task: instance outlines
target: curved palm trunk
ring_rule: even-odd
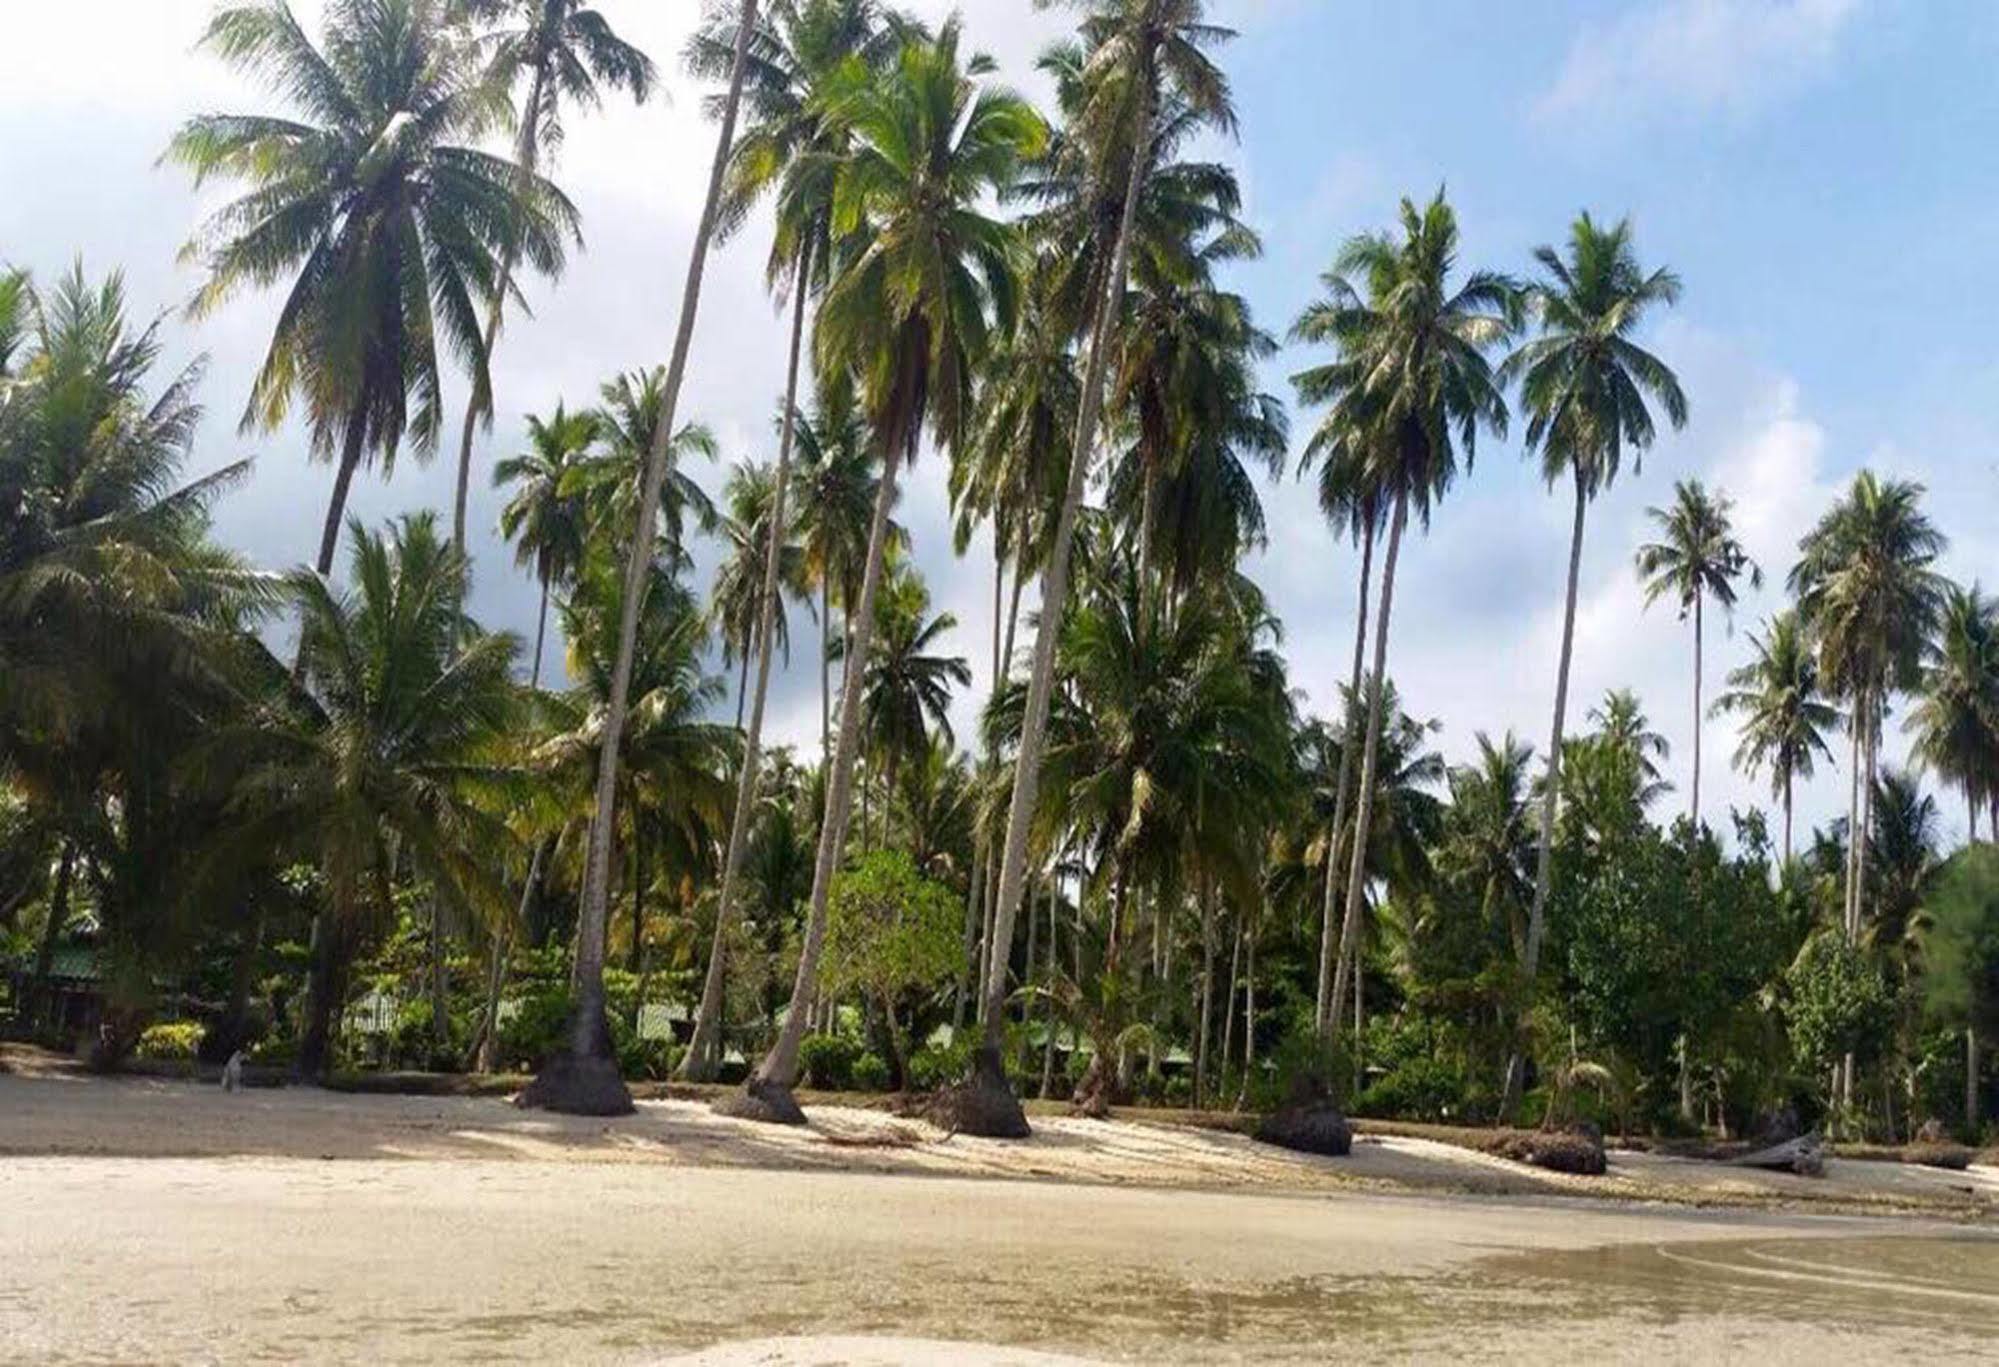
[[[354,475],[360,464],[364,453],[366,424],[359,412],[350,417],[344,437],[343,446],[325,519],[315,568],[321,578],[330,577],[338,546],[340,530]]]
[[[710,1081],[717,1061],[726,961],[727,934],[733,923],[735,893],[752,820],[759,774],[760,750],[771,668],[780,561],[786,533],[786,505],[806,297],[809,283],[810,255],[802,252],[795,290],[783,416],[756,635],[757,674],[735,808],[727,844],[710,955],[694,1029],[676,1076],[689,1081]]]
[[[1370,830],[1386,689],[1386,669],[1395,577],[1402,537],[1406,528],[1408,499],[1406,487],[1399,489],[1384,556],[1371,676],[1367,682],[1368,703],[1353,823],[1343,918],[1327,1027],[1333,1029],[1341,1014],[1356,948],[1366,881],[1367,834]]]
[[[749,44],[757,13],[757,0],[743,0],[735,47],[730,87],[725,103],[702,214],[692,246],[680,314],[658,423],[649,456],[626,565],[618,648],[605,715],[591,831],[579,914],[576,1012],[567,1056],[560,1056],[521,1094],[520,1104],[578,1113],[629,1113],[633,1104],[611,1057],[603,981],[612,841],[618,781],[618,751],[628,707],[639,611],[651,561],[652,539],[676,416],[727,159],[733,143]]]
[[[1128,269],[1130,238],[1152,140],[1153,100],[1149,55],[1141,62],[1139,99],[1134,119],[1133,155],[1105,291],[1097,304],[1065,495],[1044,577],[1032,668],[1010,802],[992,936],[994,945],[1008,945],[1021,900],[1026,866],[1028,828],[1037,797],[1052,692],[1055,650],[1066,603],[1072,544],[1095,441],[1109,360],[1109,345]],[[1003,1040],[1002,1004],[1006,988],[1006,955],[998,951],[989,957],[985,990],[985,1033],[974,1070],[1005,1086],[1000,1056]],[[1024,1116],[1010,1132],[1027,1133]]]
[[[821,579],[821,656],[820,663],[821,685],[821,739],[822,765],[830,764],[830,655],[831,633],[830,594],[831,577],[829,573]]]
[[[855,762],[858,750],[862,673],[871,648],[876,616],[876,601],[883,570],[902,441],[886,443],[860,599],[847,631],[839,729],[829,779],[815,867],[809,916],[789,1009],[778,1039],[759,1065],[754,1082],[764,1087],[788,1090],[796,1084],[799,1049],[816,991],[818,966],[824,943],[831,882],[839,865],[852,807]]]
[[[470,469],[475,428],[482,418],[490,422],[492,413],[491,360],[502,323],[504,305],[519,258],[520,233],[510,233],[488,311],[461,430],[453,509],[453,548],[462,556],[466,550],[466,518]],[[545,53],[536,64],[517,141],[515,168],[518,187],[524,191],[530,183],[538,150],[538,132],[548,59]]]
[[[1525,953],[1521,967],[1524,990],[1530,993],[1535,979],[1552,879],[1552,856],[1561,772],[1561,754],[1571,667],[1579,577],[1587,504],[1585,487],[1580,472],[1576,475],[1575,506],[1566,591],[1564,622],[1539,834],[1535,893],[1530,912]],[[1509,1052],[1500,1105],[1500,1119],[1509,1120],[1519,1100],[1524,1080],[1525,1058],[1517,1041]]]
[[[1703,596],[1697,591],[1694,602],[1694,688],[1692,778],[1690,808],[1691,818],[1697,834],[1700,827],[1700,797],[1702,744]]]
[[[1343,718],[1343,743],[1336,790],[1333,823],[1328,835],[1315,1020],[1323,1044],[1331,1045],[1335,1018],[1330,1003],[1335,968],[1337,891],[1340,886],[1338,855],[1346,827],[1346,810],[1354,747],[1349,715]],[[1350,697],[1358,698],[1360,694],[1369,611],[1369,595],[1375,527],[1371,515],[1364,526],[1356,624],[1350,680]]]
[[[540,680],[550,595],[550,582],[547,573],[541,575],[538,615],[531,674],[531,688],[538,692],[541,687]]]

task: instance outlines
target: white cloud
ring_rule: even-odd
[[[1578,115],[1631,118],[1664,113],[1742,115],[1785,97],[1825,72],[1837,55],[1842,37],[1860,8],[1860,0],[1657,0],[1608,23],[1586,26],[1573,40],[1561,70],[1534,110],[1544,120]]]

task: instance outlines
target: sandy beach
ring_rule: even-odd
[[[178,1082],[79,1078],[0,1076],[0,1335],[10,1361],[541,1360],[726,1364],[1111,1361],[1292,1362],[1351,1352],[1382,1360],[1460,1356],[1474,1340],[1483,1359],[1696,1360],[1747,1354],[1775,1362],[1910,1354],[1971,1359],[1999,1335],[1999,1242],[1970,1201],[1991,1207],[1999,1173],[1937,1174],[1879,1164],[1846,1164],[1821,1188],[1908,1192],[1954,1221],[1664,1206],[1579,1198],[1569,1180],[1416,1139],[1361,1143],[1348,1161],[1285,1155],[1231,1134],[1122,1122],[1044,1121],[1025,1145],[979,1142],[871,1111],[824,1111],[802,1132],[745,1127],[689,1102],[644,1103],[638,1116],[608,1123],[523,1114],[496,1099],[354,1096],[296,1088],[235,1094]],[[1675,1183],[1674,1161],[1619,1154],[1613,1183]],[[1752,1199],[1804,1180],[1735,1175]]]

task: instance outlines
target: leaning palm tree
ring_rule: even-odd
[[[513,251],[542,273],[555,272],[576,232],[576,211],[552,184],[471,146],[507,118],[505,95],[488,79],[455,21],[455,0],[331,0],[322,41],[315,46],[284,3],[269,1],[221,9],[206,30],[202,45],[288,96],[300,118],[215,114],[192,118],[174,137],[165,155],[193,171],[197,186],[221,177],[249,182],[250,190],[213,214],[182,255],[203,262],[209,275],[190,306],[197,316],[209,314],[242,289],[292,281],[244,414],[243,427],[276,428],[298,402],[306,412],[315,456],[336,458],[336,472],[315,566],[330,574],[352,479],[372,451],[387,476],[406,435],[422,458],[434,450],[443,418],[441,344],[482,380],[487,366],[478,306],[494,297],[502,259]]]
[[[611,847],[618,787],[619,743],[627,718],[638,625],[653,565],[660,498],[699,303],[706,258],[714,230],[758,8],[756,0],[742,0],[728,95],[723,103],[716,147],[700,221],[692,245],[671,357],[663,384],[659,416],[654,423],[625,558],[617,643],[609,682],[579,916],[576,963],[577,1001],[569,1049],[556,1057],[521,1095],[522,1104],[578,1113],[626,1113],[633,1105],[612,1056],[604,1005],[603,969],[607,934]]]
[[[482,634],[464,615],[466,564],[439,534],[430,513],[407,516],[384,535],[351,528],[351,591],[338,594],[319,573],[300,569],[288,581],[302,616],[301,697],[276,698],[252,721],[223,730],[208,760],[217,773],[232,775],[236,816],[229,839],[245,848],[294,848],[324,873],[326,899],[316,930],[298,1069],[307,1078],[324,1074],[345,968],[373,931],[391,920],[390,887],[399,859],[422,873],[442,901],[464,917],[500,917],[509,909],[491,851],[507,847],[505,823],[475,797],[477,783],[505,781],[491,756],[511,725],[517,695],[509,676],[519,642],[508,633]]]
[[[1235,117],[1227,79],[1210,57],[1210,49],[1234,35],[1205,21],[1205,0],[1084,0],[1085,84],[1072,121],[1100,189],[1123,181],[1122,200],[1103,278],[1089,284],[1078,329],[1089,341],[1064,494],[1042,578],[1041,607],[1009,804],[993,921],[992,944],[1009,943],[1027,883],[1028,837],[1037,791],[1052,692],[1056,650],[1067,598],[1072,542],[1096,444],[1098,425],[1126,283],[1137,210],[1159,144],[1157,116],[1167,103],[1182,103],[1198,121],[1232,131]],[[1001,1062],[1003,1003],[1007,990],[1005,955],[992,954],[984,988],[986,1029],[967,1096],[984,1098],[985,1105],[967,1105],[959,1120],[979,1131],[1024,1137],[1028,1126],[1006,1083]]]
[[[985,202],[1041,144],[1046,130],[1030,106],[1011,92],[979,85],[959,56],[959,25],[953,20],[930,39],[911,39],[885,69],[878,72],[856,57],[843,64],[829,93],[829,109],[852,134],[852,152],[840,165],[834,190],[836,251],[816,330],[815,349],[821,370],[854,372],[882,468],[859,597],[854,606],[840,713],[814,874],[813,894],[792,999],[780,1037],[762,1061],[739,1108],[764,1119],[803,1120],[790,1094],[809,1007],[814,1000],[830,890],[843,847],[851,806],[864,668],[870,654],[899,466],[913,457],[926,424],[941,447],[954,450],[967,428],[972,378],[989,349],[992,326],[1012,322],[1017,251],[1011,229],[985,211]]]
[[[1818,758],[1831,756],[1823,734],[1839,720],[1837,710],[1825,700],[1810,643],[1794,610],[1785,610],[1769,621],[1762,636],[1750,636],[1753,659],[1728,674],[1729,689],[1717,698],[1713,709],[1743,716],[1735,765],[1749,772],[1769,771],[1772,795],[1780,801],[1784,812],[1784,858],[1787,865],[1792,861],[1793,790],[1796,779],[1812,777]]]
[[[1683,620],[1691,616],[1694,632],[1693,742],[1690,816],[1697,828],[1700,821],[1701,744],[1703,661],[1703,616],[1706,599],[1712,598],[1731,621],[1736,598],[1736,580],[1746,577],[1751,588],[1761,588],[1762,572],[1735,537],[1730,522],[1731,501],[1724,492],[1709,493],[1697,479],[1677,481],[1674,501],[1670,509],[1650,508],[1647,513],[1660,528],[1662,540],[1642,545],[1636,553],[1636,568],[1644,578],[1647,605],[1668,594],[1675,600]]]
[[[743,639],[744,689],[739,689],[738,722],[740,727],[751,653],[757,657],[756,689],[723,871],[707,978],[690,1043],[678,1072],[685,1079],[705,1078],[712,1070],[719,1032],[725,949],[733,919],[735,887],[752,822],[774,637],[783,635],[780,592],[782,548],[789,546],[786,510],[797,415],[798,385],[806,303],[830,254],[833,173],[846,150],[849,135],[842,122],[828,117],[824,96],[835,72],[850,59],[878,68],[892,50],[891,26],[880,22],[872,0],[781,0],[757,34],[745,83],[752,121],[732,155],[720,230],[726,235],[766,193],[775,191],[780,207],[766,275],[774,288],[789,283],[792,294],[792,324],[780,418],[779,452],[761,564],[761,591],[751,600],[760,605]],[[687,63],[696,74],[719,72],[724,48],[719,25],[711,23],[690,44]]]
[[[514,165],[517,180],[530,182],[544,156],[554,151],[564,138],[564,104],[593,108],[600,106],[604,87],[625,91],[640,104],[650,96],[656,74],[646,54],[619,38],[601,12],[577,0],[464,0],[468,17],[501,25],[483,37],[491,80],[506,90],[525,80],[526,90],[516,121]],[[462,552],[465,547],[465,519],[475,425],[492,421],[490,365],[520,254],[519,240],[510,234],[500,259],[499,275],[489,298],[480,349],[486,363],[476,370],[461,429],[453,517],[453,544]]]
[[[1637,463],[1656,438],[1651,404],[1657,404],[1677,430],[1687,422],[1687,402],[1676,375],[1656,356],[1631,339],[1653,307],[1677,302],[1681,282],[1671,270],[1643,271],[1633,250],[1628,219],[1603,229],[1585,212],[1571,226],[1566,257],[1547,245],[1534,252],[1544,276],[1529,289],[1528,302],[1538,318],[1541,332],[1508,358],[1501,371],[1503,381],[1520,380],[1522,406],[1528,415],[1527,448],[1540,452],[1543,476],[1551,487],[1565,476],[1573,483],[1575,501],[1561,643],[1542,808],[1535,891],[1522,970],[1526,990],[1530,991],[1536,974],[1552,877],[1553,845],[1585,518],[1589,503],[1615,480],[1628,447]],[[1516,1049],[1509,1060],[1501,1113],[1509,1115],[1518,1098],[1525,1060]]]
[[[588,534],[586,502],[577,488],[581,466],[599,434],[598,416],[590,412],[568,413],[560,402],[549,418],[528,415],[528,450],[499,462],[494,469],[494,485],[516,489],[500,514],[500,531],[515,546],[517,565],[534,570],[540,596],[529,684],[539,690],[551,588],[571,581],[581,566]]]
[[[1370,679],[1388,678],[1388,644],[1398,557],[1412,507],[1424,523],[1456,478],[1461,457],[1468,468],[1480,429],[1503,437],[1509,414],[1486,353],[1513,331],[1517,304],[1515,287],[1502,276],[1476,270],[1453,287],[1459,229],[1441,190],[1425,207],[1402,201],[1400,238],[1381,233],[1359,235],[1344,244],[1326,281],[1338,316],[1331,325],[1342,353],[1339,372],[1327,380],[1330,401],[1351,406],[1389,509]],[[1367,881],[1366,841],[1354,839],[1348,858],[1340,943],[1324,1030],[1340,1019]],[[1370,831],[1386,688],[1369,687],[1352,826],[1355,831]]]
[[[1999,604],[1973,586],[1950,585],[1944,590],[1934,638],[1926,643],[1920,692],[1905,725],[1914,735],[1913,756],[1944,780],[1957,785],[1966,799],[1967,841],[1976,841],[1979,808],[1999,795]],[[1990,833],[1999,840],[1999,828]]]

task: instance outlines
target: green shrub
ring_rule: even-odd
[[[923,1092],[934,1091],[960,1081],[969,1074],[972,1043],[968,1037],[947,1045],[929,1045],[919,1050],[909,1058],[907,1069],[909,1090]]]
[[[617,1039],[620,1032],[613,1030],[618,1049],[618,1063],[621,1074],[628,1079],[666,1080],[678,1064],[682,1050],[676,1041],[665,1039],[640,1039],[633,1033]]]
[[[565,1045],[572,1008],[572,1000],[566,985],[545,985],[521,998],[518,1010],[499,1027],[498,1038],[501,1068],[507,1070],[535,1071],[550,1056]]]
[[[1360,1094],[1353,1105],[1356,1115],[1435,1122],[1458,1117],[1465,1086],[1461,1071],[1434,1058],[1404,1058],[1385,1074],[1373,1080]]]
[[[854,1083],[853,1071],[859,1050],[853,1042],[837,1035],[815,1034],[806,1037],[801,1044],[800,1058],[807,1085],[813,1089],[834,1091],[850,1089]]]
[[[196,1056],[205,1028],[200,1022],[180,1021],[155,1024],[147,1028],[141,1035],[135,1049],[135,1057],[146,1060],[192,1061]]]
[[[890,1072],[887,1063],[872,1052],[862,1054],[854,1060],[852,1068],[852,1087],[858,1091],[876,1092],[886,1090],[889,1084]]]

